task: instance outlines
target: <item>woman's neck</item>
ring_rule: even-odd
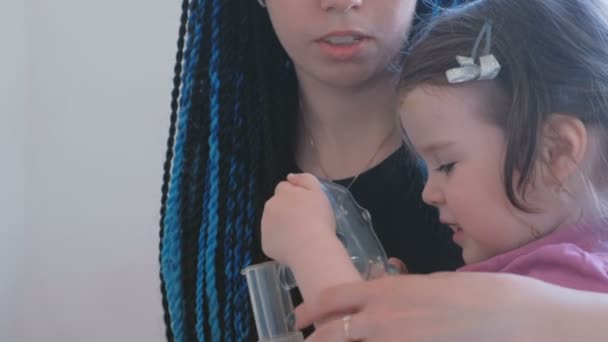
[[[401,138],[396,128],[397,118],[396,93],[392,80],[388,77],[358,87],[348,88],[331,87],[316,81],[300,79],[300,112],[296,158],[298,165],[303,171],[312,173],[318,176],[339,179],[353,177],[381,162],[401,145]]]

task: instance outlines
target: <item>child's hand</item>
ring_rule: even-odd
[[[276,188],[274,196],[266,202],[261,223],[262,237],[262,247],[265,254],[283,264],[291,265],[290,260],[313,253],[316,246],[320,247],[332,239],[337,240],[335,233],[335,218],[330,203],[323,190],[319,181],[313,176],[309,174],[300,174],[296,175],[290,174],[286,181],[281,182]]]

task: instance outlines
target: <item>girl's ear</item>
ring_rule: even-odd
[[[586,128],[582,121],[576,117],[571,115],[559,113],[552,113],[543,126],[540,144],[541,148],[540,153],[542,164],[542,180],[549,186],[561,188],[573,174],[580,170],[587,150],[588,140],[588,133]]]

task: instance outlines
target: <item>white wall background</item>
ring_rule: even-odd
[[[7,294],[18,314],[13,322],[9,315],[0,317],[15,338],[0,336],[1,341],[164,341],[157,264],[158,216],[163,159],[167,132],[172,70],[179,19],[180,1],[137,0],[1,0],[0,10],[2,122],[0,136],[2,196],[0,206],[3,229],[9,228],[8,237],[0,238],[0,291]],[[14,261],[5,269],[7,255],[18,255],[22,246],[26,246],[21,265]],[[0,325],[0,332],[5,333],[5,325]]]
[[[1,0],[0,5],[0,237],[0,341],[14,341],[16,337],[15,322],[15,311],[19,303],[17,297],[19,283],[22,279],[23,261],[24,191],[24,151],[25,75],[26,65],[25,60],[26,46],[24,42],[25,32],[25,8],[22,0]]]

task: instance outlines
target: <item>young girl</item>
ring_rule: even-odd
[[[461,246],[466,265],[461,271],[505,272],[525,275],[571,288],[608,292],[608,216],[606,210],[608,174],[608,9],[602,0],[481,0],[456,10],[447,12],[425,29],[412,46],[403,65],[399,86],[401,98],[400,116],[408,143],[426,163],[429,173],[422,197],[424,201],[438,208],[441,221],[452,228],[454,241]],[[306,175],[293,175],[278,187],[274,198],[267,203],[262,229],[263,247],[268,255],[292,267],[306,300],[314,305],[322,288],[342,282],[355,282],[361,280],[335,241],[333,221],[316,179]],[[289,245],[286,236],[295,241],[323,241],[300,249],[297,243]],[[328,259],[335,261],[319,273],[319,261]],[[343,324],[348,336],[350,319]]]
[[[523,274],[568,287],[608,292],[608,217],[606,212],[608,139],[608,72],[605,66],[608,59],[608,14],[605,1],[560,1],[534,0],[522,1],[484,0],[457,11],[449,12],[426,30],[414,45],[404,65],[400,83],[402,123],[408,140],[426,163],[430,172],[422,195],[425,202],[438,208],[441,221],[453,229],[455,242],[462,247],[466,265],[461,271],[487,271]]]

